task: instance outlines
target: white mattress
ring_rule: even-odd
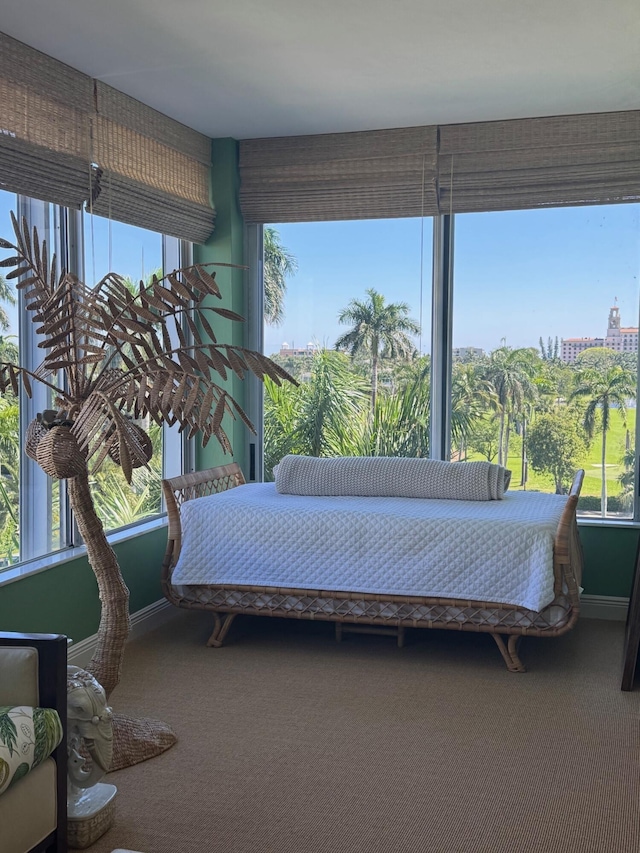
[[[181,553],[171,579],[175,586],[220,584],[230,586],[260,586],[468,599],[507,603],[539,612],[553,600],[553,540],[567,497],[533,492],[507,492],[503,501],[471,501],[367,497],[316,497],[277,494],[274,484],[247,484],[219,494],[188,501],[181,508],[183,535]]]

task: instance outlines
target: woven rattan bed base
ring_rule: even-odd
[[[214,630],[207,644],[217,647],[222,645],[235,615],[242,614],[331,621],[352,624],[394,627],[428,628],[491,633],[510,671],[521,672],[525,670],[517,652],[517,643],[520,636],[552,637],[565,633],[575,624],[579,611],[579,588],[582,566],[582,555],[577,529],[575,513],[583,472],[577,474],[555,537],[554,550],[555,600],[539,613],[512,605],[453,599],[266,587],[228,586],[217,585],[176,587],[171,584],[171,573],[180,551],[181,533],[179,508],[185,500],[226,490],[245,482],[236,464],[162,481],[169,517],[168,543],[163,564],[162,584],[165,597],[177,607],[212,611],[214,615]]]

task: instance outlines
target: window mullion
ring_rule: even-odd
[[[61,234],[60,257],[64,258],[68,271],[77,276],[80,281],[85,281],[83,214],[81,210],[74,210],[59,208],[61,226]],[[64,525],[61,530],[61,541],[63,534],[66,545],[70,547],[83,542],[69,502],[66,481],[61,481],[61,521]]]
[[[431,363],[430,380],[431,384],[430,443],[430,458],[448,460],[450,456],[452,349],[453,273],[454,215],[443,215],[434,218],[433,248],[432,324]]]
[[[52,482],[37,463],[23,453],[20,468],[20,560],[25,561],[52,551]],[[18,317],[20,360],[21,366],[34,372],[42,360],[43,350],[37,348],[41,337],[36,334],[31,312],[26,311],[23,290],[18,290]],[[50,407],[50,394],[46,387],[37,382],[32,382],[32,397],[28,397],[23,387],[20,388],[19,400],[20,418],[20,444],[24,449],[26,429],[29,423],[41,412]],[[21,222],[24,216],[31,230],[36,226],[40,239],[46,238],[48,245],[52,245],[48,217],[48,205],[44,202],[20,196],[18,200],[18,217]]]
[[[247,348],[261,352],[264,352],[264,305],[263,258],[264,250],[262,225],[250,224],[245,227],[245,249],[247,260],[247,270],[245,274],[245,330]],[[245,411],[256,429],[257,435],[246,443],[246,453],[242,467],[248,481],[262,481],[264,458],[263,446],[264,438],[263,421],[264,393],[263,384],[252,373],[245,376]]]
[[[181,475],[185,470],[192,471],[194,466],[190,464],[193,453],[193,441],[186,442],[186,431],[179,434],[177,428],[171,428],[165,422],[162,429],[162,453],[163,457],[162,472],[163,479]],[[192,261],[191,254],[191,245],[173,237],[163,236],[163,269],[164,273],[189,265]],[[182,324],[187,341],[191,341],[191,333],[185,319]],[[172,345],[179,346],[179,340],[176,333],[170,331]]]

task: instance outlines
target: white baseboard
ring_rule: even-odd
[[[179,610],[165,599],[161,599],[132,614],[130,618],[131,626],[129,641],[136,639],[167,622],[179,614]],[[83,667],[89,663],[97,645],[97,633],[76,643],[72,643],[68,650],[68,663],[76,666]]]
[[[618,621],[626,621],[629,599],[624,597],[586,595],[582,595],[580,601],[580,614],[586,618],[599,619]]]

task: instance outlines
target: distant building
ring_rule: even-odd
[[[283,342],[279,351],[279,355],[282,357],[300,357],[312,355],[318,351],[318,347],[310,341],[305,348],[297,348],[294,346],[290,346],[287,342]]]
[[[484,350],[476,347],[459,347],[452,349],[453,361],[468,362],[484,357]]]
[[[609,313],[607,335],[603,338],[570,338],[562,340],[561,359],[565,362],[571,363],[575,361],[579,354],[585,350],[594,347],[605,347],[618,352],[638,353],[638,327],[621,327],[621,323],[616,299]]]

